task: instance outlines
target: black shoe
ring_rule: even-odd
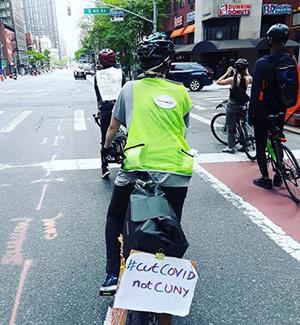
[[[110,174],[110,172],[107,167],[102,167],[102,172],[101,176],[103,179],[108,177]]]
[[[108,273],[105,280],[102,284],[99,291],[99,295],[104,296],[110,296],[115,294],[117,287],[118,279],[119,278],[113,275],[108,275]]]
[[[270,179],[265,179],[262,177],[263,178],[255,179],[253,180],[253,184],[260,187],[267,189],[272,189],[273,185],[272,187],[272,180]]]
[[[273,181],[273,185],[276,187],[281,187],[283,182],[282,179],[282,177],[278,174],[274,174]]]

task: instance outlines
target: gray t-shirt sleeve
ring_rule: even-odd
[[[114,117],[123,124],[126,124],[126,105],[123,90],[123,88],[122,88],[120,93],[114,106],[112,114],[113,116]]]
[[[113,110],[113,116],[117,119],[118,119],[124,126],[125,124],[128,129],[131,123],[133,111],[133,81],[128,81],[123,87],[115,104]]]

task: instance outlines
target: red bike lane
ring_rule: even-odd
[[[207,163],[201,164],[201,167],[206,169],[211,174],[224,184],[235,193],[260,211],[287,234],[291,236],[295,240],[300,243],[300,205],[295,204],[290,198],[288,193],[284,185],[280,188],[275,188],[271,190],[266,190],[253,185],[252,180],[260,176],[256,163],[250,162],[223,162],[221,163]]]

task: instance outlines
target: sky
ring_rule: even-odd
[[[93,1],[87,0],[56,0],[56,6],[58,26],[59,34],[61,34],[63,38],[66,43],[67,49],[67,55],[73,57],[75,51],[79,49],[80,46],[79,41],[79,36],[80,30],[78,26],[80,19],[83,15],[83,8],[88,7],[93,7]],[[71,16],[68,16],[68,12],[67,9],[70,4],[71,8]]]

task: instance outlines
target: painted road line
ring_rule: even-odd
[[[15,129],[16,125],[17,126],[30,115],[33,111],[29,110],[27,110],[23,112],[18,116],[11,121],[7,126],[0,129],[0,133],[8,133]]]
[[[210,126],[211,122],[211,120],[205,118],[193,113],[190,113],[190,116],[195,119],[201,122]]]
[[[100,158],[80,159],[54,160],[57,158],[55,154],[50,161],[30,164],[24,165],[18,165],[0,164],[0,171],[2,170],[24,168],[42,168],[49,172],[71,171],[82,170],[88,170],[99,169],[101,165],[101,161]],[[192,148],[191,152],[196,155],[200,163],[207,163],[230,162],[240,162],[249,161],[243,153],[237,153],[234,155],[223,153],[218,153],[198,154],[197,156],[198,151]],[[297,159],[300,159],[300,150],[291,150]],[[121,166],[117,164],[109,164],[109,167],[113,169]]]
[[[22,294],[25,286],[26,279],[29,273],[30,269],[32,265],[32,260],[25,260],[23,264],[23,266],[20,278],[16,296],[14,305],[9,325],[15,325],[17,317],[18,311],[21,301]]]
[[[75,110],[74,113],[74,129],[77,131],[82,131],[87,130],[84,115],[84,111],[82,110]]]
[[[10,94],[16,92],[16,90],[9,90],[4,92],[6,93],[4,94]]]
[[[257,209],[249,203],[245,201],[239,196],[231,191],[225,184],[220,181],[206,170],[200,165],[200,158],[198,161],[198,156],[196,156],[196,161],[194,169],[197,173],[203,180],[207,182],[216,190],[227,200],[234,206],[238,208],[242,213],[254,223],[274,242],[286,252],[298,261],[300,261],[300,244],[291,237],[285,233],[282,229],[275,224],[262,213]]]
[[[45,196],[46,191],[48,187],[48,184],[44,184],[43,187],[40,199],[36,209],[37,211],[41,210],[43,201]]]
[[[6,111],[0,111],[0,115],[1,115]]]
[[[48,137],[44,137],[43,142],[42,140],[41,145],[47,144],[48,140]]]
[[[57,157],[58,156],[54,154],[51,158],[50,163],[49,161],[50,166],[52,166],[51,165],[55,160]],[[50,167],[47,168],[46,169],[46,177],[49,177],[51,173],[51,170],[48,168]]]
[[[209,109],[209,108],[204,107],[199,105],[193,105],[194,108],[200,111],[205,111]]]

